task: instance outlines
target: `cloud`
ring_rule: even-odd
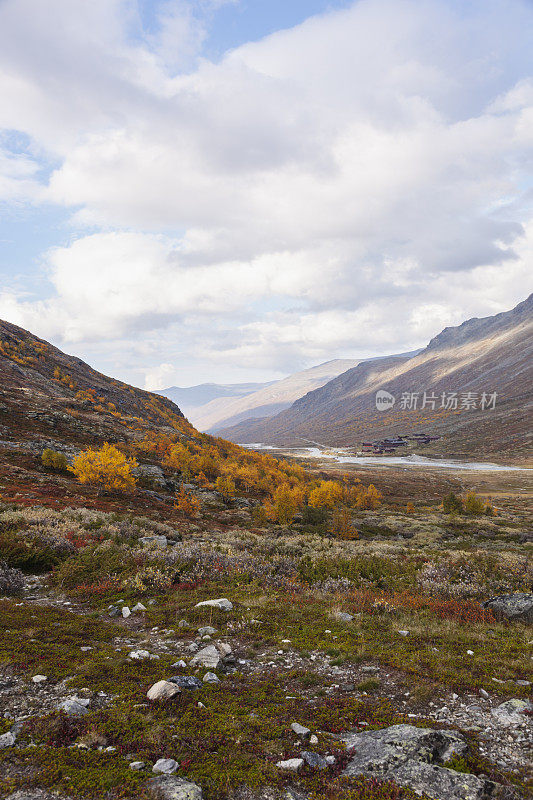
[[[439,0],[361,0],[345,10],[327,13],[226,54],[217,64],[202,58],[202,44],[216,3],[164,2],[151,29],[145,30],[134,0],[49,0],[46,10],[38,0],[3,0],[0,17],[0,124],[27,134],[51,173],[37,188],[33,155],[0,160],[7,197],[35,196],[71,209],[77,237],[46,255],[52,292],[49,300],[5,297],[0,311],[61,341],[114,343],[144,341],[158,330],[189,339],[179,358],[211,368],[214,362],[270,370],[289,369],[335,356],[408,349],[466,315],[504,310],[527,294],[531,210],[526,177],[533,159],[533,82],[528,72],[528,33],[533,11],[523,0],[476,0],[467,6]],[[156,344],[144,357],[150,384],[171,361]]]

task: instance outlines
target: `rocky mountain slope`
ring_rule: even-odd
[[[425,446],[417,446],[417,452],[436,453],[472,458],[497,456],[509,459],[522,459],[532,454],[530,425],[533,393],[533,295],[512,310],[487,318],[467,320],[461,326],[446,328],[423,350],[412,358],[393,358],[362,363],[298,400],[288,409],[269,419],[243,423],[223,430],[223,435],[235,442],[263,442],[271,444],[300,446],[310,439],[329,445],[361,447],[362,442],[421,432],[442,438]],[[383,389],[394,396],[395,404],[387,410],[377,410],[375,402],[376,393]],[[497,394],[494,409],[490,405],[489,395]],[[481,409],[483,392],[486,409]]]

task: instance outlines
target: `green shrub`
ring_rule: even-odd
[[[460,497],[451,492],[445,496],[442,503],[444,512],[450,514],[459,514],[463,512],[463,503]]]
[[[41,457],[42,464],[45,468],[60,471],[67,471],[68,464],[65,454],[54,451],[50,447],[43,450]]]
[[[485,503],[480,498],[476,496],[474,492],[468,493],[464,502],[464,513],[470,515],[479,515],[484,513],[485,509]]]
[[[87,585],[108,580],[116,576],[123,575],[133,570],[135,565],[132,557],[125,549],[113,545],[108,547],[86,547],[58,566],[54,571],[51,578],[53,583],[62,585],[66,588],[76,588],[83,585]]]

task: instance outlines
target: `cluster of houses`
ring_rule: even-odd
[[[431,436],[425,433],[417,433],[409,435],[399,435],[393,438],[387,438],[373,442],[363,442],[362,447],[363,453],[382,454],[396,453],[397,448],[405,447],[411,444],[415,444],[426,445],[441,438],[440,436]]]

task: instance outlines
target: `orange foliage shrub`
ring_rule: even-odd
[[[88,449],[77,456],[73,461],[72,467],[67,468],[73,472],[81,483],[97,486],[102,489],[109,491],[131,491],[135,489],[136,481],[132,471],[139,463],[133,458],[127,458],[118,448],[106,442],[99,450]]]

